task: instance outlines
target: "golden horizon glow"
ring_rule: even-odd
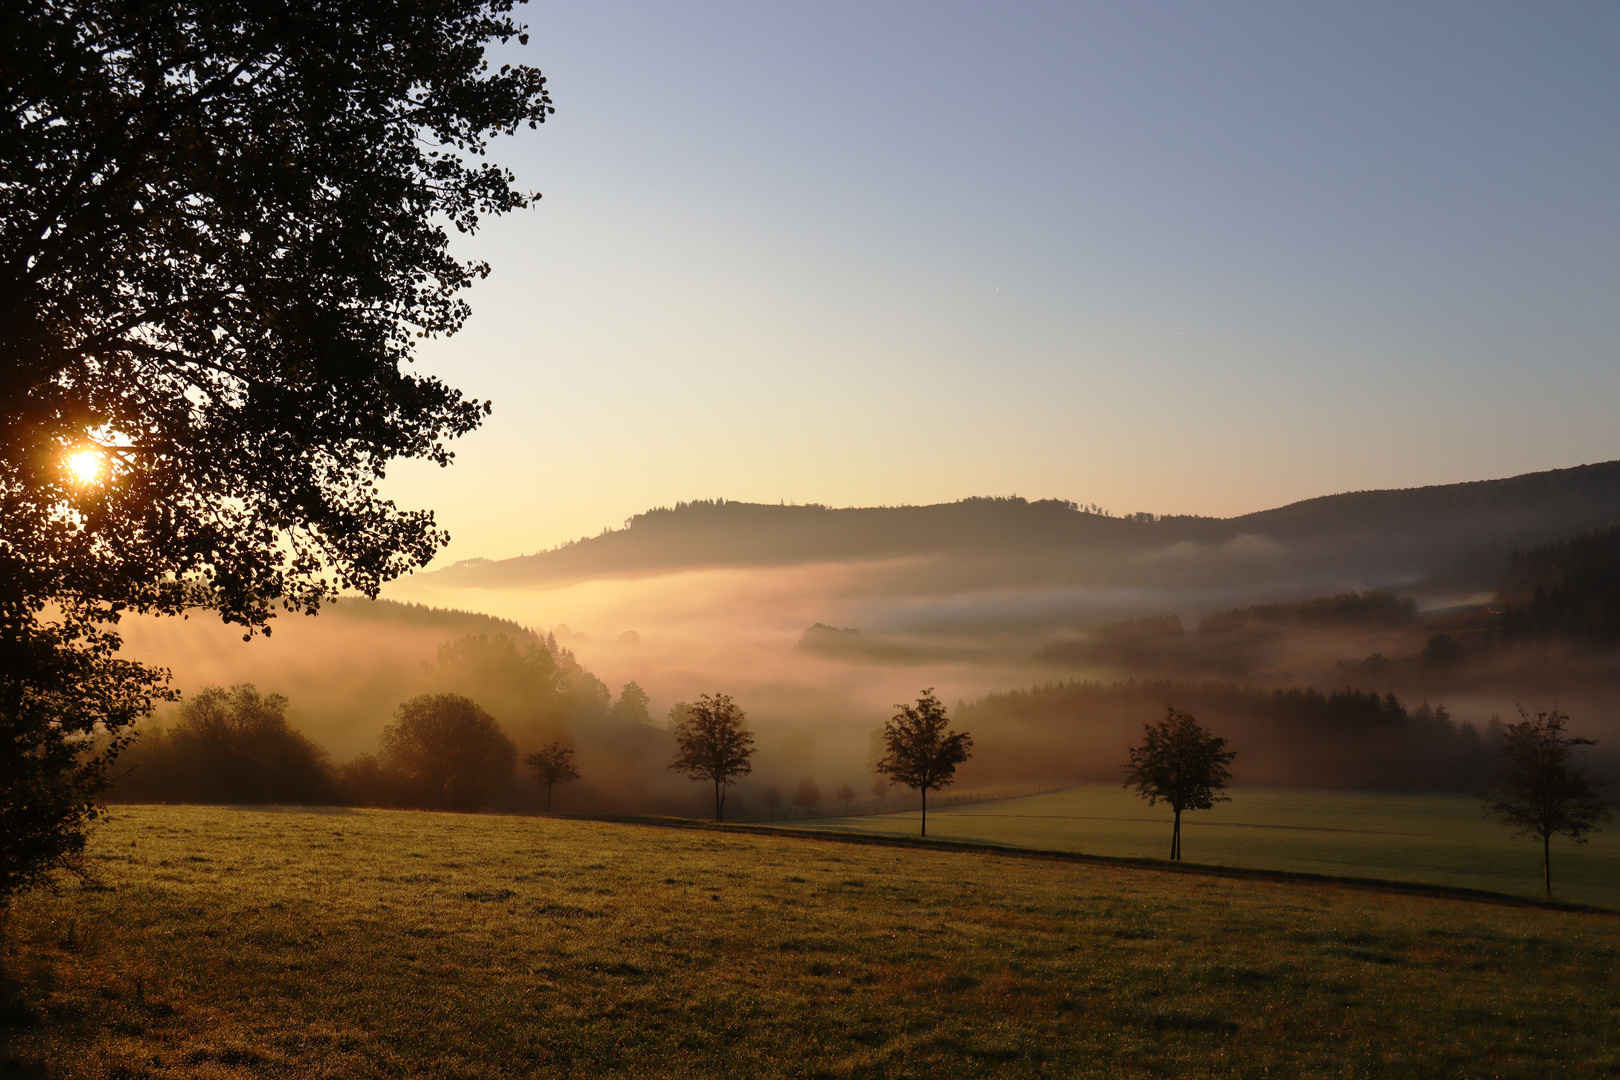
[[[105,473],[105,463],[102,454],[96,450],[87,449],[71,453],[66,459],[66,465],[75,482],[83,487],[101,482]]]

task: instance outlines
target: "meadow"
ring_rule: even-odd
[[[1464,795],[1326,791],[1268,788],[1236,788],[1229,802],[1183,816],[1183,857],[1189,862],[1259,869],[1383,879],[1531,896],[1542,896],[1540,844],[1512,837],[1509,829],[1483,816],[1479,799]],[[1165,858],[1169,847],[1171,814],[1163,804],[1153,807],[1121,786],[1100,784],[994,802],[929,809],[930,838],[1134,858]],[[1582,845],[1560,838],[1553,843],[1554,892],[1558,900],[1620,909],[1620,822],[1613,822]],[[918,811],[791,822],[793,826],[884,835],[916,835],[921,827]]]
[[[96,886],[25,897],[11,917],[0,1058],[8,1075],[80,1077],[831,1077],[1057,1076],[1599,1077],[1620,1071],[1620,919],[1609,915],[1289,881],[1253,880],[991,852],[827,840],[780,830],[737,831],[601,821],[395,811],[121,806],[95,836]]]

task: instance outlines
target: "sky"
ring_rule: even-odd
[[[861,3],[534,3],[520,9],[533,38],[496,56],[543,68],[558,110],[543,128],[497,142],[491,152],[544,198],[455,245],[494,270],[470,295],[475,315],[462,334],[424,345],[418,366],[495,405],[450,469],[397,463],[386,488],[401,505],[432,507],[454,538],[437,563],[529,553],[615,526],[646,508],[699,498],[879,506],[1011,494],[1098,504],[1114,512],[1238,514],[1339,491],[1479,480],[1620,457],[1620,7],[1611,3]]]

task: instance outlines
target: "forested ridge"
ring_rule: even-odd
[[[1502,638],[1509,641],[1542,636],[1565,636],[1611,642],[1620,641],[1620,526],[1595,530],[1524,551],[1515,551],[1502,582],[1499,629]]]
[[[1358,565],[1372,559],[1422,573],[1494,584],[1501,553],[1620,520],[1620,461],[1506,478],[1429,487],[1336,494],[1228,519],[1135,511],[1117,514],[1068,500],[986,496],[933,505],[853,508],[699,500],[651,509],[599,534],[531,555],[499,561],[471,559],[438,574],[446,583],[483,585],[661,571],[691,566],[762,566],[918,556],[989,556],[1027,552],[1137,551],[1186,542],[1216,546],[1249,535],[1300,547],[1314,565]]]

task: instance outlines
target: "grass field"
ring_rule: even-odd
[[[1346,876],[1382,878],[1534,896],[1542,895],[1541,852],[1538,843],[1512,839],[1508,829],[1482,816],[1478,799],[1460,795],[1364,793],[1257,788],[1232,790],[1230,802],[1183,816],[1183,856],[1189,862]],[[1152,808],[1130,791],[1114,785],[1091,785],[1046,794],[929,811],[929,835],[935,838],[1117,856],[1163,858],[1168,852],[1171,816],[1162,804]],[[1559,838],[1552,847],[1555,897],[1573,902],[1620,908],[1620,821],[1580,845]],[[920,827],[918,812],[795,821],[791,825],[815,829],[916,835]]]
[[[102,886],[26,898],[13,916],[1,1059],[8,1074],[116,1077],[864,1077],[1047,1076],[1600,1077],[1620,1071],[1620,917],[1308,884],[1244,880],[998,854],[840,843],[787,833],[755,834],[602,822],[398,812],[126,807],[98,832],[94,852]]]

